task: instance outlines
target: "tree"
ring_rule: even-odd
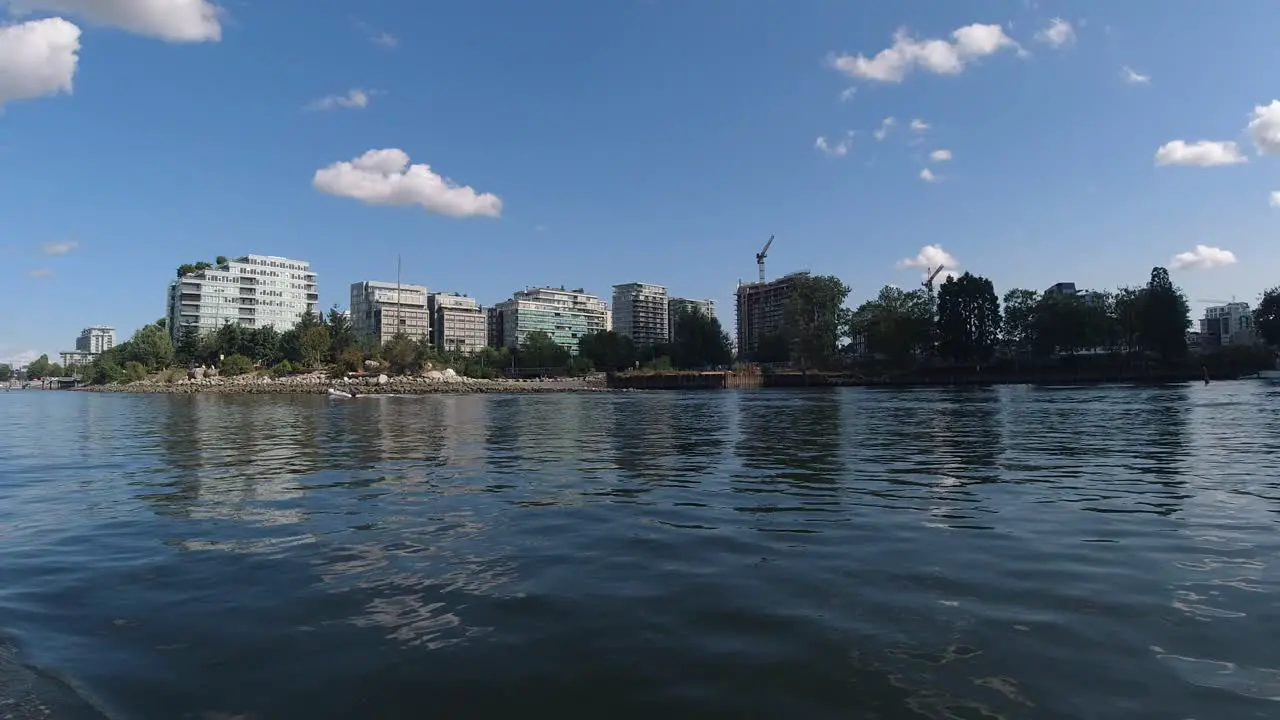
[[[875,298],[863,303],[850,316],[848,334],[864,354],[885,356],[899,366],[927,351],[931,343],[934,322],[932,302],[924,289],[906,291],[894,286],[884,286]]]
[[[1035,331],[1037,327],[1038,308],[1041,298],[1039,291],[1015,288],[1006,292],[1003,298],[1003,310],[1001,328],[1004,341],[1009,350],[1015,355],[1026,355],[1031,353],[1036,346]]]
[[[215,258],[215,264],[218,266],[224,266],[228,264],[228,257],[220,255]]]
[[[802,275],[793,280],[792,290],[784,308],[784,327],[791,352],[803,367],[824,368],[835,364],[840,336],[848,324],[849,310],[843,306],[851,289],[835,276],[816,276]]]
[[[637,350],[631,338],[613,331],[595,331],[582,336],[579,341],[579,355],[591,362],[594,368],[603,371],[617,371],[633,367],[637,358]]]
[[[1280,285],[1264,292],[1253,314],[1254,327],[1259,335],[1269,346],[1280,346]]]
[[[1084,302],[1079,296],[1061,293],[1045,293],[1036,305],[1032,326],[1033,346],[1038,355],[1046,357],[1058,353],[1073,354],[1089,346],[1089,318]]]
[[[0,382],[10,382],[12,379],[14,374],[11,365],[7,364],[0,364]]]
[[[1144,349],[1158,354],[1163,360],[1168,361],[1183,357],[1187,351],[1186,334],[1190,321],[1190,309],[1184,293],[1171,282],[1167,269],[1155,266],[1152,270],[1145,291],[1143,301],[1139,310],[1139,335]]]
[[[323,326],[315,326],[300,331],[298,344],[300,359],[304,366],[313,368],[321,364],[328,355],[330,350],[331,340],[328,329]]]
[[[27,365],[27,377],[30,379],[47,377],[51,364],[47,354],[43,354]]]
[[[989,279],[966,272],[958,278],[950,276],[939,290],[937,302],[937,322],[940,351],[957,363],[963,362],[984,363],[992,357],[999,338],[1001,319],[999,300]]]
[[[177,267],[177,277],[180,278],[186,275],[214,267],[211,263],[201,261],[191,264],[183,264]]]
[[[524,368],[560,368],[567,365],[571,357],[571,353],[553,340],[547,333],[535,331],[527,334],[520,345],[518,353],[518,364]]]
[[[419,362],[419,349],[418,344],[404,334],[397,334],[384,343],[380,353],[383,360],[387,362],[390,371],[394,374],[408,374],[416,371],[422,366]]]
[[[336,359],[346,351],[355,347],[358,342],[350,319],[335,305],[329,310],[326,323],[329,329],[331,341],[331,356]]]
[[[197,326],[187,323],[179,328],[178,339],[175,349],[175,361],[189,367],[203,361],[202,352],[202,340]]]
[[[281,358],[281,343],[280,334],[271,326],[264,326],[247,331],[242,335],[239,352],[249,358],[256,363],[266,366],[275,365]]]
[[[126,361],[130,360],[138,362],[149,370],[154,370],[166,367],[172,362],[174,355],[174,349],[169,334],[156,325],[152,324],[140,328],[129,341],[130,351],[126,357]]]
[[[1134,352],[1140,348],[1141,310],[1145,297],[1145,288],[1122,287],[1114,294],[1111,310],[1111,315],[1115,326],[1116,342],[1117,347],[1127,353]]]
[[[684,309],[676,319],[672,340],[669,349],[670,356],[674,365],[679,368],[698,368],[730,365],[732,361],[732,347],[730,339],[717,318],[696,310]]]
[[[784,333],[763,333],[758,340],[757,346],[751,358],[756,362],[764,363],[787,362],[791,359],[790,341]]]
[[[220,364],[220,375],[233,376],[243,375],[252,372],[254,368],[254,363],[250,358],[243,355],[233,354],[225,357]]]

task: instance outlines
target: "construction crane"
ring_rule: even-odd
[[[756,260],[758,267],[758,279],[762,284],[765,280],[765,261],[768,251],[771,246],[775,236],[771,235],[761,251],[756,254]]]
[[[926,290],[929,295],[932,295],[934,291],[934,280],[946,266],[940,264],[936,269],[932,269],[926,280],[922,281],[922,285]]]
[[[1225,305],[1237,302],[1234,297],[1230,301],[1218,299],[1196,299],[1195,302],[1208,304],[1215,305]]]

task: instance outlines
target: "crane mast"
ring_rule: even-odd
[[[762,283],[765,281],[765,261],[768,251],[771,246],[775,236],[771,235],[761,251],[756,254],[756,260],[758,267],[758,281]]]

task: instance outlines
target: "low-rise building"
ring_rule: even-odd
[[[100,353],[95,353],[79,350],[60,352],[60,362],[63,367],[67,369],[87,365],[92,363]]]
[[[364,342],[383,344],[397,335],[403,335],[413,340],[430,340],[432,323],[428,305],[429,289],[421,285],[374,281],[362,281],[351,284],[349,310],[353,333]]]
[[[432,336],[435,347],[440,351],[470,354],[477,352],[488,343],[487,322],[487,313],[474,298],[454,293],[435,293],[428,297],[428,308],[432,321]]]
[[[1249,345],[1257,341],[1253,325],[1253,319],[1249,304],[1244,302],[1232,302],[1227,304],[1207,307],[1199,324],[1200,334],[1205,347],[1214,347],[1232,345]]]

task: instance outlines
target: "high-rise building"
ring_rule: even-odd
[[[668,295],[666,287],[648,283],[633,282],[614,286],[613,291],[612,323],[614,332],[632,339],[635,345],[644,347],[667,342],[669,338],[668,307]]]
[[[468,354],[475,353],[485,346],[488,341],[487,324],[487,313],[474,298],[453,293],[435,293],[428,297],[428,308],[432,321],[432,336],[435,347],[442,351]]]
[[[744,284],[739,285],[736,292],[736,337],[738,353],[753,359],[762,338],[779,334],[784,328],[785,319],[784,314],[786,302],[791,297],[796,279],[808,276],[809,272],[795,272],[773,281]]]
[[[576,355],[580,338],[589,333],[607,330],[610,325],[609,307],[604,301],[580,288],[572,291],[550,288],[531,288],[515,293],[512,298],[495,306],[495,311],[501,321],[501,341],[504,346],[516,349],[531,332],[544,332],[560,345]]]
[[[668,300],[669,337],[674,339],[676,324],[681,315],[687,312],[697,312],[709,318],[715,318],[715,304],[713,300],[707,299],[690,299],[673,297]]]
[[[428,290],[427,286],[375,281],[362,281],[351,284],[349,309],[353,332],[363,341],[382,344],[399,334],[414,340],[430,340],[431,318],[428,309]]]
[[[496,306],[491,306],[486,309],[486,322],[487,346],[493,348],[499,348],[504,346],[503,337],[503,313],[500,307]]]
[[[175,341],[184,326],[194,326],[203,334],[213,331],[225,324],[234,323],[250,329],[268,327],[281,331],[289,330],[308,312],[316,312],[318,305],[318,284],[308,262],[273,256],[245,255],[222,264],[188,273],[170,283],[168,294],[168,326]]]
[[[76,341],[75,346],[77,351],[98,355],[114,347],[114,328],[107,326],[92,326],[82,330]]]

